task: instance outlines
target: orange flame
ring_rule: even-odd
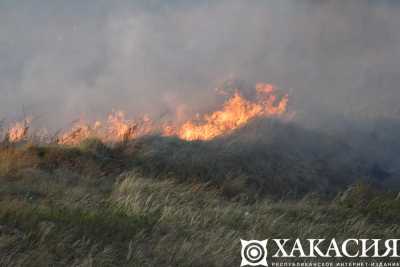
[[[210,140],[219,136],[229,133],[256,118],[261,117],[287,117],[290,115],[287,111],[288,101],[288,95],[280,92],[277,88],[270,84],[259,83],[255,86],[255,90],[251,99],[245,98],[238,90],[231,95],[222,106],[222,109],[202,115],[198,114],[195,119],[182,122],[183,114],[187,107],[183,105],[178,105],[175,114],[175,120],[171,123],[156,123],[146,115],[137,120],[132,120],[126,119],[125,114],[121,111],[113,111],[104,122],[100,121],[95,121],[91,123],[81,120],[74,124],[71,129],[58,136],[57,140],[59,144],[72,145],[76,145],[85,139],[93,137],[101,139],[103,142],[110,143],[132,140],[145,135],[159,133],[165,136],[176,136],[181,139],[190,141],[195,140]],[[16,123],[9,131],[8,135],[11,142],[17,142],[27,137],[30,120],[26,120],[22,123]],[[225,97],[230,93],[224,93]]]
[[[23,120],[25,121],[20,122],[16,122],[12,127],[11,126],[7,133],[8,140],[13,143],[16,143],[22,141],[27,138],[28,134],[29,127],[32,120],[31,118],[27,118]]]
[[[144,135],[151,133],[153,128],[151,120],[145,115],[139,122],[125,119],[125,114],[121,111],[113,111],[108,117],[107,121],[104,123],[97,121],[91,124],[81,120],[74,125],[71,130],[68,131],[59,137],[58,143],[68,145],[76,145],[88,138],[98,138],[105,142],[117,142],[131,140]]]
[[[80,121],[74,125],[70,130],[63,134],[58,138],[58,142],[59,144],[72,145],[76,145],[80,143],[82,141],[86,139],[91,137],[92,135],[93,130],[97,127],[97,123],[94,124],[94,128],[89,124],[86,123],[82,121]]]
[[[185,123],[179,128],[175,134],[180,138],[186,140],[209,140],[221,135],[228,133],[244,125],[256,117],[267,117],[283,115],[287,111],[288,95],[284,95],[281,99],[278,100],[275,94],[276,88],[269,84],[256,84],[257,99],[253,102],[246,99],[238,92],[235,92],[233,96],[224,104],[222,110],[217,111],[203,116],[198,123],[191,120]],[[165,135],[171,135],[170,131],[165,133]]]

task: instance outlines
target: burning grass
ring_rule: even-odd
[[[36,132],[31,135],[29,131],[31,126],[32,118],[26,118],[21,122],[16,122],[9,127],[5,134],[3,133],[5,141],[12,143],[16,143],[30,139],[31,140],[35,139],[45,143],[49,143],[53,142],[65,145],[77,145],[84,140],[90,138],[96,138],[101,140],[106,143],[111,143],[124,142],[148,135],[159,134],[163,136],[175,136],[183,140],[191,141],[196,140],[211,140],[217,137],[225,135],[245,125],[254,119],[276,117],[289,118],[294,114],[288,113],[288,95],[282,92],[274,86],[269,84],[259,83],[252,89],[251,97],[245,97],[238,88],[229,93],[225,92],[226,100],[222,105],[215,110],[205,114],[197,114],[195,118],[189,119],[180,123],[178,117],[167,122],[158,122],[145,115],[138,119],[128,119],[123,111],[112,111],[106,120],[96,120],[92,122],[85,121],[82,117],[69,129],[67,129],[60,134],[50,137],[47,130]],[[177,111],[176,114],[181,113]]]
[[[287,113],[288,95],[283,95],[279,101],[275,93],[277,89],[273,86],[269,84],[256,84],[256,100],[253,102],[245,99],[237,90],[232,97],[228,99],[221,110],[205,115],[199,119],[199,122],[189,121],[185,123],[176,130],[176,132],[168,133],[168,135],[175,135],[182,139],[191,141],[196,140],[210,140],[228,133],[243,126],[253,119],[259,117],[269,117],[280,116]]]
[[[168,137],[156,135],[143,137],[130,141],[115,143],[111,146],[104,144],[101,140],[92,138],[85,140],[74,146],[55,144],[44,145],[20,144],[8,144],[0,152],[0,174],[10,177],[17,177],[22,170],[38,167],[50,171],[57,169],[75,170],[79,175],[105,177],[118,174],[127,169],[134,168],[141,171],[145,176],[159,179],[172,178],[182,182],[201,182],[217,188],[230,198],[234,198],[245,195],[251,198],[264,196],[299,198],[310,192],[315,192],[330,198],[350,184],[360,180],[374,183],[379,186],[384,186],[388,175],[392,174],[384,172],[377,161],[359,153],[343,140],[318,132],[305,129],[293,123],[288,123],[277,120],[263,119],[250,122],[236,131],[209,141],[186,141],[176,137]],[[380,176],[385,173],[385,180]]]
[[[113,132],[111,126],[96,125],[76,134],[73,142],[59,142],[35,143],[28,135],[16,143],[7,138],[0,146],[0,266],[227,266],[240,265],[240,239],[269,238],[333,238],[339,240],[347,238],[392,238],[399,235],[400,198],[397,193],[375,189],[383,186],[387,175],[373,157],[366,157],[343,139],[322,132],[305,129],[294,123],[263,117],[247,117],[232,124],[229,118],[260,111],[256,105],[244,102],[231,114],[229,100],[220,112],[211,113],[197,121],[190,121],[194,128],[206,133],[204,139],[193,130],[193,138],[180,138],[179,134],[163,135],[152,135],[150,131],[131,138],[126,133],[137,127],[120,113],[107,121],[109,125],[122,124],[120,132]],[[219,123],[209,123],[211,118],[228,123],[229,127],[221,129]],[[274,103],[275,113],[284,110]],[[274,89],[261,87],[269,93]],[[211,126],[212,132],[204,129]],[[108,134],[116,139],[107,139]]]

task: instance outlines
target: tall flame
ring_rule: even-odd
[[[186,140],[209,140],[221,135],[225,134],[242,126],[257,117],[265,117],[278,116],[283,114],[287,111],[288,95],[284,95],[282,98],[278,100],[275,94],[276,88],[269,84],[256,84],[256,90],[257,96],[256,101],[253,102],[246,99],[237,91],[234,94],[223,106],[222,109],[205,115],[197,122],[191,120],[185,123],[179,128],[175,134],[180,138]],[[169,132],[167,135],[171,135]]]

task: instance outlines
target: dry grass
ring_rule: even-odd
[[[89,140],[77,147],[47,146],[42,147],[32,146],[8,147],[0,150],[0,266],[240,266],[240,239],[286,238],[325,238],[334,237],[340,240],[346,238],[392,238],[400,235],[399,216],[400,200],[392,193],[379,192],[363,185],[359,185],[334,199],[322,199],[312,193],[300,199],[272,199],[268,197],[251,197],[250,191],[242,190],[244,177],[233,177],[234,184],[227,183],[220,186],[198,180],[175,179],[171,173],[149,177],[143,166],[136,164],[129,149],[138,149],[134,147],[117,147],[110,149],[95,140]]]

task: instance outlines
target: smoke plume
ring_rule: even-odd
[[[299,119],[310,122],[324,118],[323,114],[399,117],[400,113],[399,71],[400,67],[400,6],[397,1],[336,1],[332,0],[284,1],[147,1],[61,1],[45,0],[40,2],[7,0],[0,2],[0,118],[21,118],[26,112],[36,117],[36,122],[52,127],[63,127],[80,116],[100,117],[114,109],[121,109],[134,116],[144,113],[157,116],[175,110],[178,105],[185,105],[190,114],[206,108],[214,102],[214,89],[229,78],[252,82],[267,82],[275,84],[289,92]]]

